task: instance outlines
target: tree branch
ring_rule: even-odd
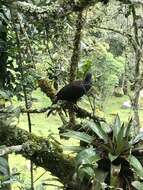
[[[15,145],[17,146],[12,146],[8,147],[0,148],[0,156],[5,156],[3,155],[9,154],[15,152],[16,153],[21,151],[23,146],[21,145]]]
[[[80,48],[81,34],[83,26],[83,11],[79,12],[76,22],[76,29],[74,38],[73,51],[71,59],[70,70],[70,77],[69,81],[70,83],[74,81],[75,79],[77,74],[78,64],[80,56]]]
[[[3,144],[7,146],[13,146],[12,150],[14,150],[14,146],[17,147],[17,144],[19,149],[22,148],[22,151],[20,152],[25,158],[29,159],[38,166],[42,167],[46,170],[50,171],[53,175],[59,178],[63,183],[67,183],[70,182],[74,172],[74,167],[73,160],[68,157],[68,158],[64,155],[60,146],[57,142],[49,138],[50,139],[45,139],[41,137],[37,137],[37,136],[15,126],[10,125],[10,120],[4,121],[0,120],[0,144]]]
[[[108,28],[100,26],[95,26],[94,24],[94,27],[98,29],[110,31],[118,34],[128,39],[128,40],[133,47],[135,51],[136,49],[136,42],[131,34],[127,33],[123,31],[117,30],[112,28]],[[93,25],[92,26],[93,28]]]
[[[141,0],[130,0],[131,2],[131,3],[135,4],[139,4],[143,5],[143,1]]]
[[[77,12],[82,10],[88,7],[93,5],[98,2],[100,2],[100,0],[92,0],[88,1],[84,0],[78,2],[80,3],[76,3],[74,0],[70,0],[66,3],[61,4],[55,3],[51,3],[51,5],[38,7],[39,6],[33,5],[33,4],[20,1],[12,0],[3,0],[2,3],[9,7],[11,7],[11,6],[16,9],[17,9],[22,12],[29,15],[34,16],[35,14],[35,19],[39,14],[40,18],[45,18],[49,19],[49,17],[54,17],[54,19],[57,18],[63,17],[73,12]]]

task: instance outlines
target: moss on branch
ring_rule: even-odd
[[[46,138],[39,137],[33,134],[28,133],[27,131],[12,125],[10,125],[10,122],[2,121],[1,119],[0,124],[0,144],[3,144],[7,146],[21,145],[22,144],[23,145],[23,149],[20,153],[26,158],[31,160],[38,166],[42,167],[47,170],[51,172],[52,174],[53,175],[57,177],[65,184],[71,181],[74,171],[74,167],[73,160],[68,158],[64,155],[60,146],[56,145],[53,143],[51,143],[49,139],[44,139]]]

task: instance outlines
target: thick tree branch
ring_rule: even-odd
[[[48,97],[52,100],[50,101],[53,101],[55,96],[55,93],[57,92],[54,91],[49,83],[49,81],[45,79],[40,79],[38,82],[38,84],[42,92],[44,92],[47,96]]]
[[[80,48],[81,34],[83,26],[83,11],[82,11],[80,12],[79,12],[76,22],[76,29],[74,38],[73,51],[71,59],[70,70],[70,77],[69,82],[73,82],[75,79],[77,74],[78,64],[80,57]]]
[[[27,14],[33,16],[35,15],[36,16],[35,19],[39,14],[41,18],[47,18],[52,17],[56,18],[63,17],[73,12],[77,12],[82,10],[88,7],[93,5],[98,2],[100,2],[100,0],[93,0],[87,1],[85,0],[79,1],[79,3],[74,2],[76,1],[70,0],[66,3],[62,4],[55,3],[51,3],[51,5],[39,7],[30,3],[22,2],[23,1],[10,0],[12,1],[7,0],[3,0],[2,3],[9,7],[11,7],[11,6],[16,9],[17,9],[25,14]]]
[[[47,170],[51,172],[54,176],[58,177],[63,183],[67,183],[72,180],[71,179],[74,172],[74,167],[73,160],[68,158],[63,154],[59,144],[58,145],[56,141],[50,142],[53,140],[49,139],[45,139],[41,137],[38,137],[33,134],[28,133],[27,131],[19,128],[15,126],[10,125],[10,122],[2,121],[1,119],[0,124],[0,144],[3,144],[7,146],[13,146],[22,145],[22,149],[21,154],[26,158],[31,160],[38,166],[42,167]]]
[[[73,51],[71,59],[70,67],[70,71],[69,75],[70,75],[69,81],[70,83],[74,81],[76,77],[78,68],[78,64],[80,57],[80,48],[81,36],[83,25],[83,11],[80,11],[78,14],[76,22],[76,29],[74,38]],[[69,124],[72,126],[74,126],[76,122],[75,119],[75,115],[73,111],[69,109],[69,117],[70,119]]]

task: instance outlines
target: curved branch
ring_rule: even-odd
[[[20,1],[12,0],[2,0],[2,3],[9,7],[13,6],[12,7],[19,10],[24,13],[29,14],[32,16],[36,15],[36,16],[40,15],[41,18],[48,18],[52,16],[52,17],[57,18],[63,17],[73,12],[77,12],[87,8],[88,7],[93,5],[96,3],[101,1],[102,3],[102,0],[89,0],[91,1],[83,0],[78,2],[80,3],[76,3],[74,0],[70,0],[66,3],[60,4],[55,3],[51,3],[51,5],[45,6],[41,6],[41,7],[34,5],[30,3]]]
[[[94,25],[95,28],[99,29],[113,32],[122,36],[126,38],[127,38],[127,39],[130,43],[134,49],[135,51],[136,49],[137,44],[136,41],[134,39],[133,35],[130,34],[126,32],[122,31],[112,28],[108,28],[100,26],[96,26]]]
[[[46,170],[50,171],[53,175],[57,177],[64,183],[70,182],[74,172],[74,167],[73,160],[68,158],[64,155],[60,146],[56,141],[52,141],[49,136],[49,139],[47,139],[40,137],[35,136],[37,135],[31,134],[27,131],[19,128],[15,126],[10,125],[10,121],[4,121],[0,120],[0,144],[3,144],[7,146],[13,146],[22,145],[22,149],[20,153],[21,154],[26,158],[29,159],[38,166],[42,167]]]

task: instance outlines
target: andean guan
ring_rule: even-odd
[[[65,100],[72,103],[76,104],[79,99],[85,94],[88,92],[92,85],[92,75],[91,73],[87,73],[84,79],[85,80],[78,80],[74,81],[71,83],[67,85],[66,85],[57,93],[53,102],[53,104],[55,104],[59,101],[57,100]],[[47,116],[51,115],[52,109],[48,112]]]
[[[74,81],[71,83],[67,85],[66,85],[60,90],[59,91],[56,95],[54,100],[53,103],[54,104],[58,102],[58,100],[63,100],[76,104],[79,99],[88,92],[92,85],[92,75],[91,73],[87,73],[84,79],[82,80],[78,80]],[[50,110],[47,115],[49,116],[52,111]]]
[[[78,80],[74,81],[71,83],[67,85],[66,85],[56,94],[54,102],[55,103],[59,100],[65,100],[76,104],[76,103],[82,96],[88,92],[91,87],[92,83],[92,75],[91,73],[87,73],[84,79],[85,80]]]

